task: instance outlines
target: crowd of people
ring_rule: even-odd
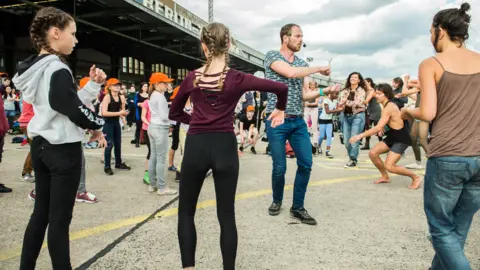
[[[316,225],[318,221],[309,214],[304,205],[314,155],[323,155],[322,143],[326,140],[325,156],[333,159],[332,144],[335,129],[340,131],[339,141],[344,144],[349,160],[345,168],[356,168],[360,151],[369,149],[369,157],[382,175],[375,184],[391,182],[389,173],[411,177],[410,189],[418,189],[423,181],[422,177],[409,169],[422,169],[420,146],[428,156],[424,182],[424,206],[435,255],[430,269],[471,269],[463,249],[474,214],[480,209],[480,135],[476,130],[480,125],[480,118],[474,109],[480,105],[480,55],[463,46],[468,37],[470,5],[465,3],[461,7],[442,10],[434,16],[431,29],[432,45],[438,54],[420,63],[418,79],[394,78],[392,83],[376,83],[358,72],[350,73],[342,90],[338,84],[319,89],[311,74],[331,75],[330,66],[312,66],[296,55],[303,45],[303,33],[300,25],[288,24],[280,29],[280,49],[269,51],[265,58],[265,79],[229,68],[230,30],[222,23],[210,23],[201,30],[200,40],[206,59],[205,65],[189,73],[180,86],[172,87],[173,79],[162,73],[153,73],[148,82],[142,83],[137,94],[134,85],[128,86],[93,65],[88,75],[76,83],[64,58],[72,52],[77,41],[75,20],[71,15],[51,7],[39,10],[31,25],[30,36],[38,53],[21,62],[13,79],[5,79],[0,88],[3,99],[0,111],[0,145],[2,149],[6,133],[23,132],[30,147],[21,176],[24,181],[36,184],[28,196],[36,203],[24,236],[20,269],[34,269],[48,227],[48,243],[53,269],[70,269],[69,228],[75,201],[95,203],[98,199],[86,189],[86,177],[84,148],[103,148],[104,174],[112,175],[119,171],[132,169],[122,160],[122,130],[130,130],[135,123],[134,145],[147,145],[144,181],[149,192],[165,196],[179,194],[178,237],[183,269],[194,269],[197,238],[194,220],[198,198],[206,175],[211,170],[216,191],[217,214],[220,225],[220,244],[224,269],[235,269],[238,238],[235,217],[235,200],[240,164],[239,159],[248,143],[252,154],[257,154],[256,143],[260,138],[261,122],[265,124],[267,152],[272,158],[272,202],[268,209],[270,216],[279,216],[282,210],[286,169],[286,157],[292,152],[297,164],[290,215],[305,224]],[[404,167],[397,164],[411,145],[417,163]],[[179,190],[169,187],[165,179],[166,169],[176,173]],[[175,151],[180,148],[182,156],[178,169],[174,163]],[[12,192],[10,188],[0,185],[1,192]],[[378,144],[372,144],[371,136],[377,136]],[[84,143],[85,134],[91,134],[89,140]],[[385,162],[379,156],[388,153]],[[115,166],[111,163],[113,149]],[[172,135],[172,146],[167,142]]]

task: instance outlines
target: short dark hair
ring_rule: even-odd
[[[282,44],[283,42],[283,36],[288,35],[286,36],[290,36],[292,33],[292,28],[295,27],[300,27],[300,26],[296,24],[291,23],[283,26],[280,31],[280,39]]]
[[[380,91],[384,93],[384,94],[389,100],[393,99],[395,95],[394,94],[392,87],[389,84],[383,83],[376,85],[376,91]]]
[[[399,77],[397,77],[393,79],[394,82],[399,85],[399,88],[402,88],[404,83],[402,79]]]

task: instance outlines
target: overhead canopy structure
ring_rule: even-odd
[[[145,70],[148,71],[149,63],[162,63],[175,68],[183,68],[191,70],[200,66],[204,60],[199,40],[199,35],[201,28],[208,23],[171,0],[39,0],[35,1],[23,0],[1,0],[0,5],[0,31],[8,36],[29,36],[28,30],[34,14],[39,7],[48,6],[55,6],[73,15],[77,23],[77,37],[79,41],[77,48],[90,48],[111,56],[111,66],[118,65],[120,57],[132,57],[145,62]],[[241,71],[252,73],[264,69],[264,54],[234,39],[230,51],[230,66]],[[321,76],[316,76],[316,80],[323,85],[333,81]]]

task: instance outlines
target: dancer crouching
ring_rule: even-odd
[[[380,119],[377,125],[373,128],[349,139],[352,144],[366,137],[385,132],[386,138],[375,146],[369,153],[370,158],[383,176],[373,183],[377,184],[384,183],[389,183],[390,179],[387,171],[396,174],[411,177],[413,182],[407,188],[414,189],[419,188],[422,181],[422,178],[406,168],[396,165],[405,151],[412,143],[410,135],[401,116],[401,112],[397,104],[389,101],[394,98],[394,92],[390,85],[386,84],[379,84],[376,89],[376,97],[378,102],[382,104],[384,108]],[[380,155],[388,152],[385,163],[381,160]]]

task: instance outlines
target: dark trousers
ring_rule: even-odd
[[[81,175],[82,155],[82,147],[81,142],[57,145],[53,145],[41,137],[34,137],[31,148],[32,161],[36,179],[35,185],[36,195],[34,210],[29,222],[24,236],[20,267],[21,270],[28,269],[34,269],[44,240],[46,230],[48,225],[48,247],[52,263],[52,269],[72,269],[70,261],[69,238],[69,227],[71,222],[73,209]]]
[[[3,155],[3,151],[4,143],[5,135],[1,135],[3,136],[0,136],[0,162],[2,161]]]
[[[217,215],[219,222],[221,231],[220,236],[220,243],[224,269],[235,269],[235,263],[237,247],[237,232],[235,218],[235,211],[234,207],[236,190],[238,180],[239,164],[236,136],[232,133],[200,133],[202,134],[187,135],[185,146],[185,153],[181,168],[179,195],[178,228],[178,234],[183,268],[195,265],[195,254],[197,238],[194,220],[198,198],[204,181],[205,176],[209,169],[212,169],[215,187],[217,207]]]
[[[135,142],[136,144],[140,144],[140,131],[141,133],[143,123],[142,120],[136,120],[136,124],[135,137]]]
[[[118,120],[106,120],[103,127],[103,131],[106,135],[107,146],[104,152],[104,168],[111,168],[111,154],[113,147],[114,149],[115,161],[116,165],[122,164],[121,151],[121,129],[120,124]]]
[[[130,128],[132,126],[136,116],[134,112],[135,112],[135,106],[134,104],[130,104],[129,106],[128,104],[128,108],[130,112],[127,116],[126,118],[127,120],[127,124]]]

